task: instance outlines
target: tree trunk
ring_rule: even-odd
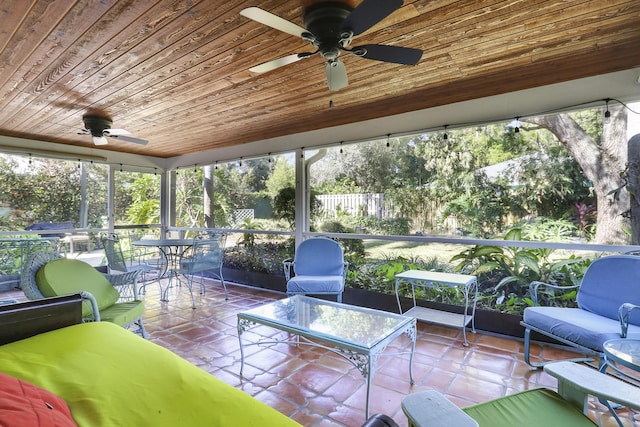
[[[640,134],[636,134],[629,139],[628,144],[628,188],[630,196],[630,222],[632,242],[635,245],[640,244],[640,157]]]
[[[630,205],[629,192],[625,190],[628,152],[626,137],[626,110],[622,107],[610,107],[611,119],[608,123],[604,123],[601,143],[597,142],[566,113],[523,119],[524,121],[536,124],[547,129],[555,135],[563,145],[567,147],[581,168],[586,177],[592,182],[597,205],[597,225],[594,243],[605,244],[629,244],[629,239],[623,230],[630,225],[625,217],[628,213]],[[612,191],[617,189],[621,189],[613,195]]]

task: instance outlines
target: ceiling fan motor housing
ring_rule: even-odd
[[[104,117],[89,115],[83,116],[83,121],[86,129],[90,132],[92,136],[97,137],[103,137],[104,130],[112,128],[112,120],[108,118]]]
[[[350,37],[346,39],[341,32],[341,25],[353,9],[347,5],[339,2],[325,2],[314,5],[305,11],[304,20],[305,28],[317,38],[313,44],[318,48],[323,57],[329,60],[334,60],[339,56],[341,47],[346,47],[350,41]]]

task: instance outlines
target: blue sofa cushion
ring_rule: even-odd
[[[525,309],[523,319],[525,323],[547,333],[599,352],[603,352],[603,343],[610,339],[619,339],[621,330],[618,319],[610,319],[583,309],[575,308],[549,307],[529,307]],[[630,324],[627,337],[633,339],[640,339],[640,327]]]
[[[577,304],[582,309],[612,319],[618,319],[618,309],[622,303],[631,303],[640,306],[640,256],[628,255],[616,255],[601,258],[593,262],[586,272],[577,296]],[[640,310],[634,310],[630,317],[630,323],[640,326]]]

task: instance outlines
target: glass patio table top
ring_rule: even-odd
[[[406,333],[411,341],[409,364],[409,381],[413,385],[412,363],[416,339],[416,319],[399,314],[366,308],[299,295],[288,298],[274,301],[252,309],[238,313],[238,333],[241,355],[240,375],[242,375],[244,364],[244,345],[251,345],[285,343],[296,345],[309,345],[322,348],[341,356],[356,367],[366,379],[366,400],[365,417],[369,417],[370,390],[378,359],[382,354],[388,344],[402,334]],[[244,332],[253,325],[265,325],[304,338],[293,341],[260,341],[244,344],[242,337]]]
[[[618,363],[626,367],[634,370],[640,373],[640,340],[634,339],[613,339],[605,342],[603,346],[604,353],[607,363],[612,362]]]
[[[370,350],[388,338],[389,333],[405,327],[411,323],[412,318],[394,313],[343,304],[305,296],[293,296],[293,297],[275,301],[253,309],[239,313],[238,318],[270,326],[275,326],[279,329],[309,338],[323,339],[355,349],[365,349]]]

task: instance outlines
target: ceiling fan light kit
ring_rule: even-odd
[[[364,0],[354,9],[341,2],[322,2],[309,7],[304,14],[304,28],[271,13],[256,7],[242,9],[241,15],[273,28],[301,38],[315,48],[315,52],[304,52],[290,55],[252,67],[250,71],[257,73],[264,73],[309,57],[319,53],[325,60],[326,79],[330,90],[334,91],[346,87],[348,83],[346,68],[339,57],[342,52],[347,52],[361,58],[405,65],[416,65],[422,57],[422,50],[389,45],[369,44],[350,48],[353,38],[366,31],[388,16],[403,5],[403,0]]]

